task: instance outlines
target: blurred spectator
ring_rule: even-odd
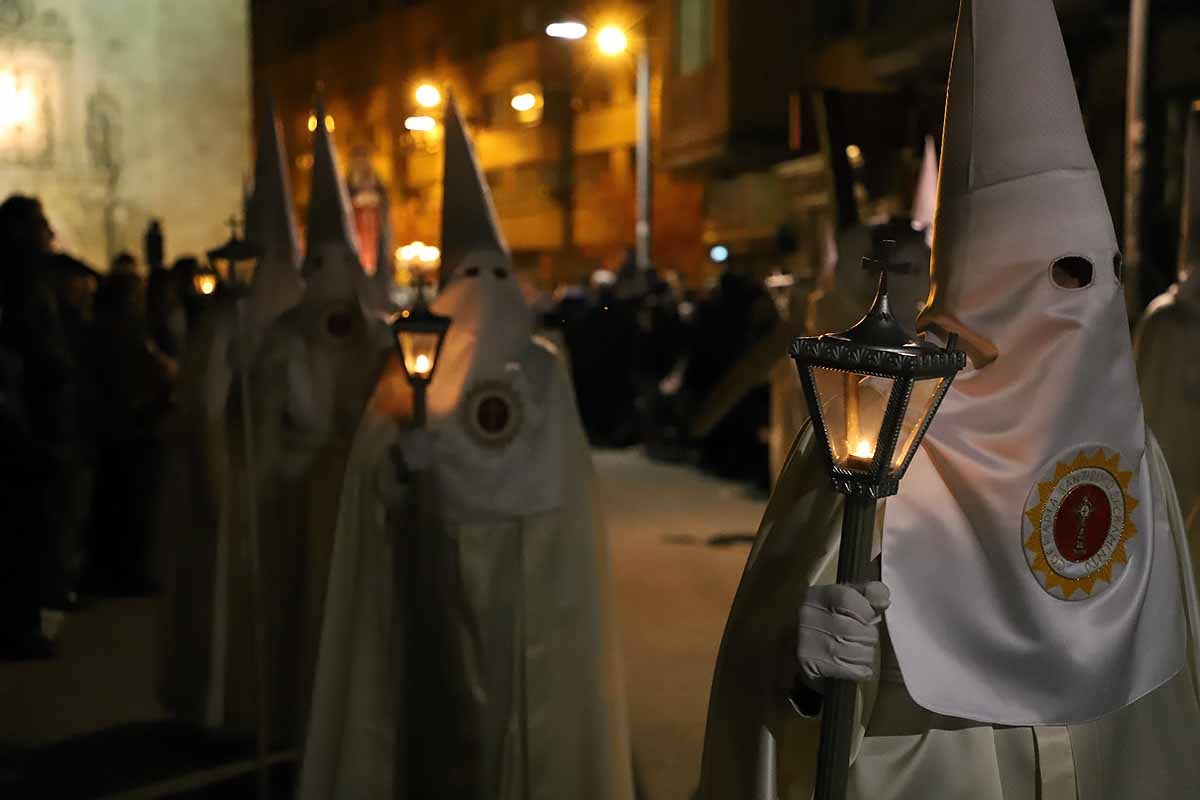
[[[182,259],[171,270],[160,262],[158,266],[152,266],[147,281],[147,317],[150,336],[159,350],[171,358],[178,360],[186,341],[188,318],[185,302],[185,290],[190,289],[190,272],[187,276],[188,286],[180,286],[184,273],[178,267]]]
[[[116,594],[143,594],[155,590],[151,577],[151,525],[158,472],[161,422],[168,409],[172,382],[177,367],[175,361],[159,349],[151,339],[146,316],[146,287],[131,256],[120,254],[114,262],[112,273],[102,283],[96,299],[95,335],[91,355],[97,390],[97,413],[100,419],[92,549],[97,588]]]
[[[13,194],[0,207],[0,347],[3,351],[2,408],[4,490],[9,518],[3,527],[4,547],[1,606],[0,647],[8,659],[52,655],[53,645],[41,634],[39,609],[60,583],[51,515],[64,499],[55,475],[61,472],[61,453],[75,421],[71,415],[66,387],[71,364],[53,293],[45,280],[54,234],[37,199]]]
[[[606,447],[625,447],[637,442],[637,428],[634,401],[633,363],[637,332],[636,310],[633,302],[618,297],[614,273],[599,269],[592,277],[592,296],[567,333],[567,341],[572,354],[573,374],[581,417],[592,445]]]

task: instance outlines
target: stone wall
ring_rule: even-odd
[[[113,253],[126,248],[141,256],[141,237],[151,217],[162,219],[169,259],[184,253],[201,253],[227,236],[223,221],[241,208],[243,179],[251,164],[251,128],[248,0],[0,0],[0,195],[18,192],[40,195],[63,248],[104,269]]]

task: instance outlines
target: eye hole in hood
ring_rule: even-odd
[[[1072,255],[1062,257],[1053,262],[1050,273],[1051,279],[1056,286],[1063,289],[1071,290],[1087,288],[1093,282],[1094,272],[1092,263],[1082,256]]]

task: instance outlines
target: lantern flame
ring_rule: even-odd
[[[425,354],[418,354],[414,360],[414,364],[415,372],[423,375],[429,372],[432,366],[431,359]]]
[[[861,439],[854,449],[853,454],[854,456],[862,458],[873,458],[874,454],[874,449],[869,441],[865,439]]]

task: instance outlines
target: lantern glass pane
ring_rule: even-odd
[[[233,285],[243,288],[249,287],[252,283],[257,265],[259,260],[253,259],[246,259],[235,262],[236,275],[234,277]]]
[[[814,367],[812,371],[830,448],[837,466],[858,471],[869,471],[874,457],[894,381],[890,379],[818,367]]]
[[[208,271],[198,271],[193,276],[193,287],[196,293],[203,296],[211,295],[216,292],[218,282],[216,274]]]
[[[928,378],[914,382],[901,426],[896,449],[893,455],[892,464],[893,469],[899,468],[904,462],[908,454],[918,443],[917,437],[925,420],[929,417],[933,410],[933,405],[940,392],[944,378]]]
[[[408,332],[402,331],[397,334],[398,342],[403,356],[405,369],[409,376],[422,380],[429,380],[435,365],[439,338],[438,333],[428,332]]]

